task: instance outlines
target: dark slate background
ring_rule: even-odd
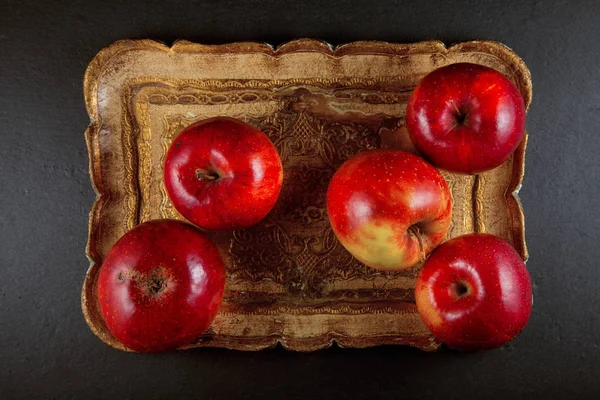
[[[592,1],[337,1],[309,1],[303,2],[122,0],[111,5],[100,1],[34,1],[0,0],[0,398],[25,398],[209,398],[340,399],[353,398],[527,398],[600,398],[599,234],[600,136],[600,8]],[[84,254],[88,215],[94,196],[88,177],[88,160],[83,133],[88,123],[82,95],[82,80],[87,64],[100,49],[121,38],[154,38],[168,43],[180,38],[206,43],[252,40],[279,44],[298,37],[320,38],[334,44],[366,39],[408,42],[437,38],[449,43],[473,39],[493,39],[507,44],[525,60],[533,75],[534,97],[527,124],[530,136],[522,198],[526,212],[527,234],[535,298],[532,320],[519,338],[502,349],[476,354],[461,354],[448,351],[430,354],[407,348],[387,347],[364,350],[331,349],[310,354],[298,354],[279,349],[254,353],[209,349],[159,355],[135,355],[118,352],[102,344],[87,328],[80,310],[80,289],[88,264]]]

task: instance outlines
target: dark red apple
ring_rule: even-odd
[[[218,117],[198,122],[186,128],[173,140],[166,157],[164,175],[165,186],[174,206],[186,219],[205,229],[241,229],[254,225],[266,216],[275,204],[280,192],[283,178],[281,161],[275,147],[266,135],[251,125],[232,118]]]
[[[99,272],[97,290],[101,313],[109,330],[117,340],[130,349],[141,352],[154,352],[172,349],[191,343],[196,337],[202,334],[211,323],[217,313],[223,294],[225,282],[225,270],[220,254],[212,241],[192,225],[174,220],[156,220],[140,224],[120,238],[104,259]]]
[[[521,142],[524,134],[525,124],[525,107],[523,99],[515,85],[500,72],[484,66],[466,63],[458,63],[437,69],[424,77],[413,92],[408,103],[406,114],[406,122],[412,141],[419,151],[436,167],[459,173],[475,174],[497,167],[507,160]]]
[[[443,177],[435,168],[419,157],[399,150],[385,150],[381,149],[362,152],[347,160],[336,172],[330,182],[327,195],[327,208],[331,225],[337,237],[345,248],[360,261],[374,268],[386,270],[397,270],[410,267],[422,260],[445,238],[451,222],[452,201],[450,192]]]
[[[530,277],[523,261],[511,245],[502,239],[488,234],[470,234],[446,241],[434,251],[424,265],[417,280],[415,297],[418,310],[424,322],[434,336],[452,348],[460,350],[481,350],[499,347],[516,337],[529,321],[532,305],[532,289]]]

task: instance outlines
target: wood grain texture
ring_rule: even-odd
[[[309,351],[327,347],[336,341],[340,346],[360,348],[384,344],[403,344],[434,351],[439,345],[424,327],[415,308],[413,289],[419,267],[395,273],[372,270],[355,260],[337,241],[326,218],[325,195],[328,182],[336,168],[349,157],[366,148],[393,147],[414,151],[403,125],[406,102],[418,80],[433,69],[455,62],[473,62],[493,67],[508,76],[520,90],[528,108],[531,102],[531,77],[521,58],[500,43],[481,41],[466,42],[448,48],[436,41],[407,44],[376,42],[357,42],[333,48],[324,42],[302,39],[274,48],[256,42],[209,46],[179,40],[171,48],[150,40],[122,40],[101,51],[88,67],[84,83],[85,102],[91,121],[86,136],[90,158],[90,172],[97,197],[90,214],[88,246],[86,252],[91,262],[82,290],[82,305],[85,318],[93,332],[109,345],[126,351],[109,333],[100,315],[95,292],[97,272],[104,255],[125,232],[143,221],[159,218],[182,218],[171,205],[162,182],[163,161],[170,142],[182,128],[198,120],[217,115],[226,115],[242,119],[266,132],[279,150],[284,166],[284,184],[279,201],[266,219],[248,230],[210,234],[219,247],[229,271],[225,299],[212,327],[189,347],[214,346],[245,350],[258,350],[279,344],[291,350]],[[517,195],[524,173],[526,138],[511,158],[500,167],[476,177],[443,173],[453,194],[453,223],[448,238],[477,230],[495,234],[511,242],[523,258],[527,259],[523,212]]]

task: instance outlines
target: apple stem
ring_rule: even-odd
[[[454,101],[453,100],[449,100],[449,102],[455,110],[456,114],[457,124],[456,122],[455,126],[461,124],[465,121],[466,117],[466,113],[461,112]]]
[[[426,257],[423,241],[422,235],[421,231],[417,225],[411,225],[408,230],[411,234],[416,237],[417,240],[419,245],[420,255],[420,260],[421,262],[425,261]]]
[[[197,179],[201,181],[204,180],[213,181],[218,179],[219,175],[213,172],[211,172],[197,168],[195,172]]]
[[[449,102],[453,107],[455,111],[459,116],[462,115],[462,114],[456,105],[456,104],[453,100],[449,100]]]

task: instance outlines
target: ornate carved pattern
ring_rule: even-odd
[[[398,315],[409,315],[415,313],[414,306],[404,305],[400,307],[387,306],[367,305],[354,306],[350,304],[338,303],[338,304],[323,306],[314,306],[301,308],[284,305],[279,305],[264,307],[253,307],[250,314],[237,307],[232,310],[226,310],[221,312],[222,315],[227,315],[232,316],[241,314],[248,315],[313,315],[326,314],[349,315],[381,314]]]
[[[474,211],[473,212],[475,216],[475,222],[474,231],[480,233],[486,233],[486,228],[483,217],[484,211],[483,196],[485,185],[485,176],[482,174],[475,176],[473,186]]]

